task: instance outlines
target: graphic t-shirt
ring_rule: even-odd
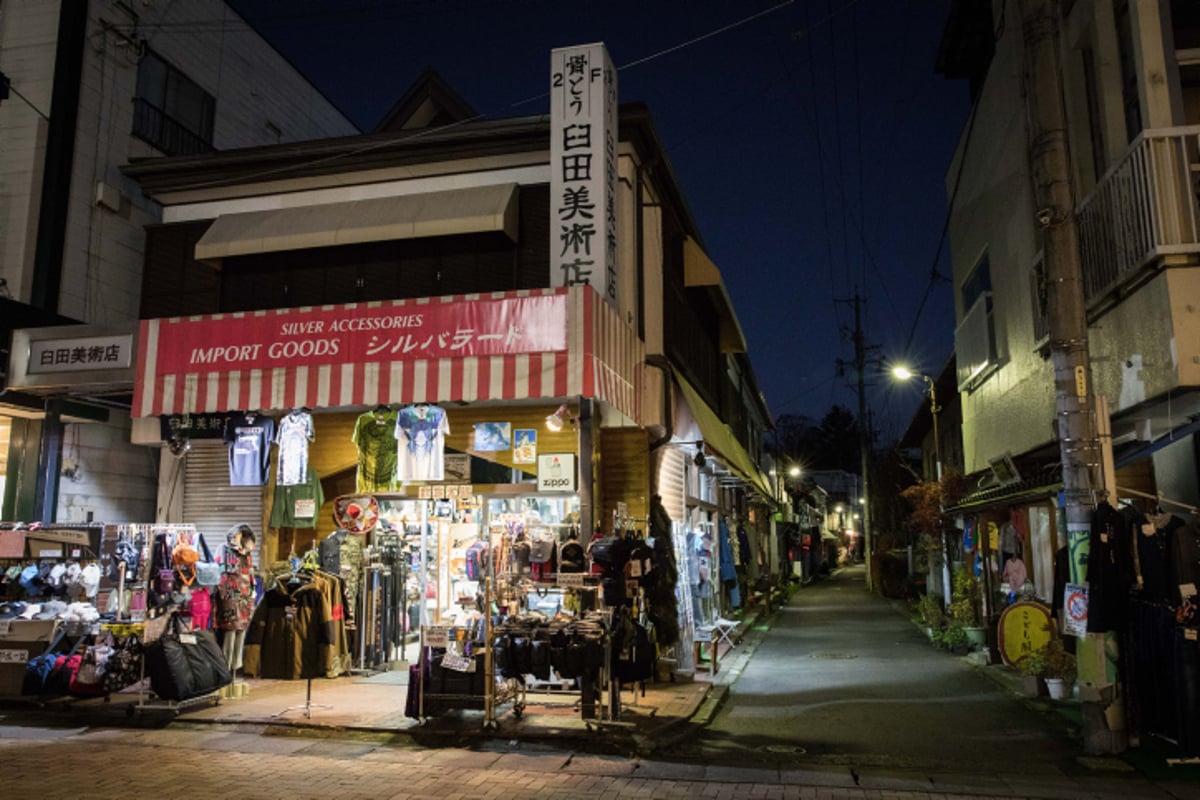
[[[444,479],[444,436],[450,432],[445,411],[436,405],[418,404],[403,408],[398,412],[394,434],[398,444],[398,460],[397,479],[403,481],[439,481]]]
[[[224,439],[229,448],[230,486],[260,486],[267,484],[269,473],[270,445],[274,438],[275,428],[274,420],[261,414],[248,412],[231,416],[226,424]]]
[[[352,439],[358,450],[358,464],[356,476],[356,492],[363,493],[392,490],[396,481],[397,451],[393,431],[396,425],[397,413],[391,410],[377,410],[360,415],[356,423]]]
[[[302,410],[294,410],[284,417],[279,423],[275,442],[278,446],[276,485],[281,486],[292,486],[305,483],[307,479],[308,453],[309,442],[313,441],[315,437],[312,415]]]

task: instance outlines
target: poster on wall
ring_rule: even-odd
[[[513,464],[537,464],[537,429],[516,429],[514,433],[513,446]]]
[[[446,481],[451,482],[459,483],[470,480],[470,455],[457,453],[448,453],[444,455],[444,473]]]
[[[564,454],[545,454],[539,455],[537,460],[538,468],[537,473],[538,491],[565,491],[572,492],[576,491],[576,481],[575,454],[570,453]]]
[[[512,446],[511,431],[511,423],[505,422],[482,422],[474,424],[474,450],[484,452],[489,452],[509,450]]]

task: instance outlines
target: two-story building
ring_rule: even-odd
[[[1074,221],[1077,226],[1093,396],[1106,401],[1111,419],[1112,464],[1094,460],[1096,501],[1131,506],[1128,515],[1157,510],[1183,518],[1200,503],[1197,438],[1200,422],[1200,81],[1200,19],[1194,4],[1135,0],[1049,3],[1055,24],[1038,27],[1036,34],[1055,37],[1065,115]],[[1038,595],[1057,604],[1053,559],[1068,542],[1058,515],[1060,442],[1056,441],[1055,381],[1050,360],[1048,281],[1041,241],[1046,214],[1034,201],[1038,144],[1030,134],[1027,95],[1035,90],[1022,15],[1026,3],[954,2],[939,53],[938,69],[948,77],[968,79],[975,105],[947,174],[957,327],[955,342],[966,475],[978,481],[957,510],[976,527],[985,556],[999,556],[993,530],[1014,524]],[[1113,564],[1127,576],[1151,567],[1142,544],[1169,551],[1167,522],[1147,528],[1092,531],[1091,549],[1112,547]],[[1125,659],[1153,649],[1136,631],[1097,612],[1089,630],[1116,630],[1130,637]],[[1142,708],[1143,732],[1178,738],[1175,716]],[[1133,587],[1137,614],[1161,598],[1151,597],[1139,573],[1137,585],[1103,586],[1108,597],[1124,597]],[[1161,683],[1170,677],[1143,668],[1138,679]],[[1069,556],[1081,568],[1087,563],[1085,542]],[[1095,414],[1096,432],[1105,436],[1105,413]]]
[[[761,443],[770,422],[721,273],[706,255],[646,106],[622,103],[612,118],[558,125],[556,114],[483,121],[436,73],[425,73],[370,134],[134,161],[123,170],[163,212],[163,224],[149,226],[141,296],[141,343],[132,409],[135,441],[164,449],[160,417],[187,415],[189,425],[251,410],[276,419],[295,411],[312,415],[314,431],[306,456],[326,501],[309,528],[279,523],[271,513],[282,500],[274,478],[259,486],[231,486],[224,442],[193,435],[185,456],[163,459],[159,519],[213,528],[221,507],[263,524],[263,563],[306,551],[333,532],[334,498],[363,490],[363,421],[435,406],[448,422],[439,438],[447,470],[370,488],[388,522],[423,539],[429,585],[421,591],[420,623],[456,619],[456,554],[475,536],[498,543],[533,519],[562,536],[649,530],[657,494],[668,516],[684,600],[680,607],[680,667],[691,668],[691,635],[737,605],[755,577],[772,569],[772,493]],[[601,70],[603,48],[588,45],[573,54]],[[576,187],[592,163],[608,185]],[[430,501],[443,501],[446,517],[428,519]],[[592,221],[612,222],[608,233],[592,238]]]

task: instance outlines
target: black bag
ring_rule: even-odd
[[[591,542],[590,552],[593,563],[600,566],[607,572],[623,572],[625,564],[628,559],[630,550],[630,543],[621,537],[608,536]]]
[[[152,690],[162,699],[173,701],[185,700],[214,692],[232,682],[232,675],[223,653],[211,631],[206,630],[186,631],[178,615],[173,614],[166,630],[160,638],[144,647],[145,670],[150,679]]]
[[[626,580],[623,574],[613,577],[606,575],[600,578],[600,583],[605,605],[613,608],[623,605],[627,602],[626,587]]]
[[[532,643],[531,647],[530,668],[530,673],[539,680],[549,680],[551,663],[550,656],[550,642],[535,639]]]
[[[570,573],[585,572],[586,555],[582,545],[577,541],[568,541],[561,546],[559,572]]]
[[[141,677],[143,650],[139,638],[134,634],[122,639],[118,637],[114,651],[109,657],[103,678],[104,689],[108,693],[118,692],[139,681]]]

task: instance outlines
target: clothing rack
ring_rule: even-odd
[[[305,718],[311,719],[313,708],[321,708],[328,709],[334,706],[326,704],[312,704],[312,686],[313,680],[311,677],[307,679],[306,696],[305,704],[290,706],[271,716],[279,717],[293,710],[303,710]]]
[[[1123,487],[1117,486],[1117,492],[1125,494],[1158,501],[1158,502],[1183,509],[1193,514],[1200,514],[1200,508],[1178,501],[1167,498],[1161,492],[1156,494],[1147,493]]]

